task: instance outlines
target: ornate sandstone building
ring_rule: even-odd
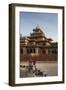
[[[30,36],[24,37],[20,36],[20,61],[28,61],[30,58],[35,60],[39,60],[48,61],[46,60],[50,61],[54,60],[52,61],[57,61],[57,58],[58,54],[57,56],[58,52],[57,54],[58,50],[58,43],[56,42],[52,42],[54,41],[50,38],[48,38],[46,37],[44,32],[38,27],[35,28],[35,30],[34,28],[32,33],[30,33]]]

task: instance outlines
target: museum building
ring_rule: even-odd
[[[57,61],[58,51],[58,43],[53,41],[51,38],[46,37],[45,33],[41,30],[41,28],[37,26],[34,30],[33,28],[33,32],[29,34],[31,35],[29,36],[25,37],[27,36],[23,37],[24,36],[20,35],[20,61],[25,60],[23,61],[31,59],[38,60],[43,60],[47,61],[45,60],[51,61],[49,60]]]

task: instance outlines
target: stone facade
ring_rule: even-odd
[[[24,37],[23,38],[20,34],[20,58],[21,62],[22,60],[26,61],[24,60],[29,60],[31,58],[35,60],[53,60],[57,61],[57,57],[58,47],[58,43],[53,41],[51,38],[48,38],[46,37],[44,32],[38,27],[35,28],[35,30],[34,28],[32,33],[30,33],[30,36]]]

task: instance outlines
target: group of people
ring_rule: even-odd
[[[28,69],[30,73],[31,71],[34,75],[35,76],[45,76],[46,77],[48,75],[46,71],[42,72],[42,71],[37,69],[36,64],[36,60],[34,60],[30,59],[29,62]]]

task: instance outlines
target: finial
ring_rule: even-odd
[[[36,29],[39,29],[39,25],[37,23]]]

